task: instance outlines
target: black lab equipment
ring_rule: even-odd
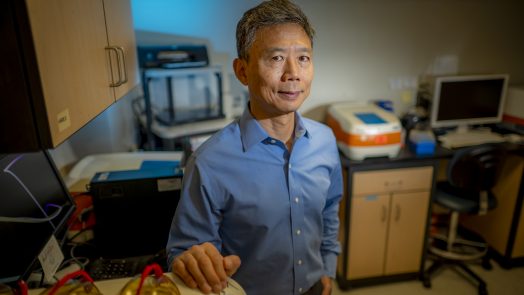
[[[170,227],[180,196],[183,173],[178,161],[144,161],[140,169],[134,170],[98,172],[92,178],[89,187],[90,192],[93,197],[93,203],[96,220],[96,224],[94,228],[94,235],[96,248],[102,257],[119,258],[153,254],[157,253],[165,248]]]

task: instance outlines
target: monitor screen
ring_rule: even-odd
[[[431,127],[451,127],[455,126],[497,123],[501,121],[504,103],[504,99],[508,80],[508,75],[457,76],[439,77],[435,79],[435,83],[434,94],[431,111]]]
[[[75,208],[74,203],[65,186],[49,154],[45,151],[28,153],[14,154],[0,154],[0,274],[0,282],[7,282],[26,278],[37,264],[39,254],[45,245],[54,234],[58,240],[65,234],[66,221]]]

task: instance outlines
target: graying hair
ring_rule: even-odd
[[[265,1],[257,6],[252,8],[245,12],[243,16],[237,24],[236,32],[237,48],[238,57],[247,61],[249,57],[248,52],[254,41],[256,32],[260,29],[267,26],[290,23],[294,23],[300,25],[308,36],[312,45],[313,43],[314,30],[311,26],[306,16],[297,5],[288,0],[268,0],[270,1]]]

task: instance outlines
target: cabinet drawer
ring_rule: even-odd
[[[430,190],[431,188],[433,172],[433,167],[429,166],[421,167],[407,168],[369,171],[357,172],[353,174],[353,187],[352,192],[354,196],[365,194],[390,192],[408,190]]]

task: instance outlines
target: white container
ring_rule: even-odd
[[[388,112],[373,104],[349,103],[337,103],[329,106],[327,117],[327,123],[333,130],[337,139],[337,145],[344,154],[351,159],[356,160],[362,160],[369,157],[381,157],[383,156],[394,157],[398,154],[401,147],[402,138],[401,133],[402,130],[400,121],[393,113]]]

